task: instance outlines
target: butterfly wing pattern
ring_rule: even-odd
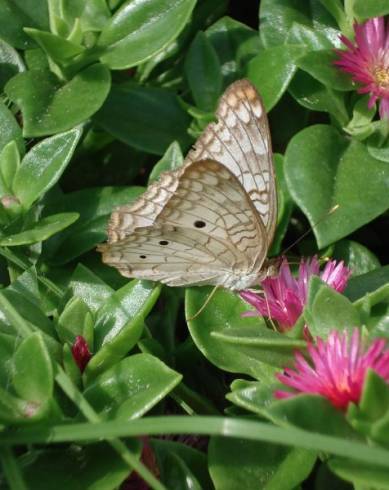
[[[239,180],[259,213],[267,231],[267,235],[269,246],[273,239],[277,216],[277,201],[270,133],[267,117],[262,101],[255,87],[247,80],[239,80],[228,87],[221,98],[216,112],[217,122],[209,124],[188,154],[184,163],[210,158],[221,163],[233,173]]]
[[[219,121],[209,124],[189,153],[182,167],[174,171],[162,173],[159,181],[149,186],[145,193],[130,205],[122,206],[113,212],[108,229],[108,242],[100,246],[104,262],[117,268],[123,276],[159,281],[172,286],[203,285],[219,285],[234,290],[244,289],[256,283],[263,275],[262,267],[274,232],[277,211],[275,186],[268,124],[262,103],[254,87],[245,79],[231,85],[222,96],[216,114]]]

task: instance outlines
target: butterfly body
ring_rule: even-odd
[[[243,80],[230,85],[221,99],[217,112],[218,122],[208,126],[186,158],[182,167],[174,171],[162,173],[159,181],[149,186],[145,193],[132,204],[121,207],[113,212],[108,229],[108,243],[99,247],[105,263],[116,267],[123,276],[159,281],[171,286],[204,285],[216,285],[235,290],[245,289],[256,284],[268,274],[266,257],[274,232],[277,212],[275,184],[268,126],[265,112],[257,92],[250,82]]]

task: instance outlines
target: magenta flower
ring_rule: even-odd
[[[71,349],[73,357],[82,374],[85,369],[89,361],[92,356],[91,352],[89,350],[88,345],[86,341],[83,336],[77,336],[73,345]]]
[[[354,23],[355,41],[354,43],[344,36],[339,37],[348,49],[336,51],[340,58],[334,63],[344,71],[350,73],[354,81],[362,84],[358,91],[360,93],[370,93],[370,97],[368,107],[371,108],[379,98],[380,100],[379,114],[381,118],[389,118],[389,28],[385,25],[385,21],[383,17],[377,17],[360,24]]]
[[[268,317],[278,322],[279,327],[281,331],[287,330],[294,326],[297,320],[300,316],[307,301],[307,291],[309,280],[312,275],[317,275],[330,286],[338,292],[342,292],[345,288],[351,272],[347,267],[345,267],[343,262],[329,261],[325,266],[324,270],[320,273],[319,261],[316,256],[311,259],[306,260],[302,259],[300,263],[298,277],[294,278],[291,273],[289,264],[286,258],[283,259],[278,276],[265,278],[261,283],[263,290],[257,293],[249,290],[240,292],[240,296],[255,308],[260,315]],[[249,317],[257,314],[253,312],[248,312],[244,314]]]
[[[294,391],[276,391],[274,394],[276,398],[283,399],[302,393],[318,395],[325,397],[337,408],[345,410],[350,402],[355,403],[359,402],[367,373],[370,368],[389,384],[389,349],[385,349],[386,341],[382,339],[377,339],[372,342],[369,348],[365,350],[362,344],[359,329],[355,328],[350,339],[349,332],[332,331],[325,342],[319,337],[316,344],[308,343],[309,363],[299,351],[295,355],[295,369],[286,368],[283,373],[276,376],[286,386],[291,387]]]

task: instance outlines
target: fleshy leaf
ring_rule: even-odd
[[[137,354],[124,359],[95,379],[92,383],[88,384],[84,394],[87,399],[99,413],[110,419],[131,419],[140,417],[161,400],[181,381],[181,375],[171,369],[156,358],[148,354]]]
[[[389,194],[387,190],[386,180],[389,179],[389,165],[373,158],[362,143],[342,136],[335,128],[325,125],[314,125],[305,129],[292,138],[285,153],[285,177],[292,197],[308,217],[320,249],[347,235],[384,212],[389,206]],[[340,205],[336,211],[322,219],[334,205]]]
[[[170,42],[176,38],[185,25],[195,5],[195,0],[152,0],[141,0],[136,2],[126,1],[114,15],[105,25],[99,39],[99,45],[107,50],[100,59],[112,69],[121,69],[128,68],[143,62],[160,51]]]
[[[5,91],[9,98],[21,108],[24,122],[23,133],[25,137],[37,137],[65,131],[88,119],[101,107],[110,89],[110,74],[108,69],[100,63],[96,63],[77,73],[70,81],[63,85],[50,71],[32,70],[20,74],[10,80],[5,87]]]

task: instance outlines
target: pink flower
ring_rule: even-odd
[[[299,351],[295,355],[295,369],[286,368],[283,373],[276,376],[286,386],[293,388],[293,391],[275,391],[275,398],[282,399],[303,393],[318,395],[325,397],[337,408],[345,410],[350,402],[355,403],[359,402],[367,373],[370,368],[389,384],[389,349],[385,349],[386,341],[382,339],[375,339],[367,350],[362,345],[359,329],[355,328],[350,339],[349,332],[332,331],[325,342],[318,337],[316,346],[308,342],[309,363]]]
[[[321,273],[318,259],[315,255],[311,260],[306,260],[302,259],[300,263],[298,277],[294,278],[291,273],[287,258],[283,259],[278,276],[265,278],[261,283],[263,290],[257,293],[248,290],[240,292],[240,296],[257,310],[260,315],[269,317],[277,321],[281,331],[287,330],[294,326],[302,312],[307,300],[307,291],[309,280],[312,275],[316,275],[338,292],[342,292],[345,288],[351,272],[347,267],[345,267],[343,262],[329,261]],[[248,312],[244,315],[249,316],[255,315],[255,312]]]
[[[354,23],[355,41],[354,43],[344,36],[339,37],[348,49],[336,51],[340,58],[334,63],[344,71],[350,73],[354,81],[363,85],[358,91],[360,93],[370,93],[370,97],[368,107],[371,108],[377,100],[381,98],[379,111],[381,118],[389,118],[389,28],[385,25],[385,21],[383,17],[377,17],[360,24]]]
[[[71,349],[73,357],[75,361],[81,372],[83,372],[90,359],[93,356],[89,350],[88,345],[86,341],[83,336],[77,336],[73,345]]]

